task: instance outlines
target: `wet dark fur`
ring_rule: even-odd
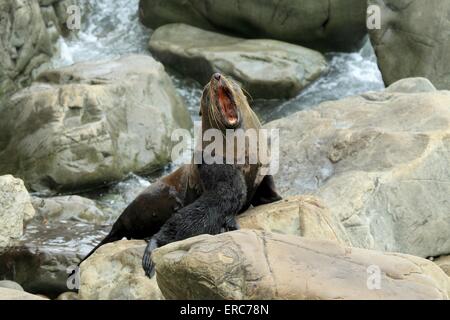
[[[143,263],[143,267],[146,272],[147,276],[152,276],[154,272],[154,266],[151,260],[151,254],[154,249],[172,242],[182,240],[202,234],[209,234],[213,235],[238,229],[235,217],[240,211],[245,203],[246,199],[246,187],[244,178],[241,172],[231,165],[221,164],[216,164],[208,165],[204,164],[199,166],[200,178],[204,187],[204,192],[196,201],[174,213],[172,217],[165,223],[159,232],[155,234],[149,242],[144,254]]]
[[[265,175],[259,183],[254,182],[259,178],[259,165],[248,165],[245,170],[230,166],[212,165],[208,166],[189,164],[181,167],[172,173],[155,182],[135,199],[124,211],[114,224],[110,232],[83,260],[84,261],[102,245],[126,238],[131,239],[149,239],[154,236],[149,244],[148,252],[159,245],[194,235],[205,233],[215,234],[223,230],[232,230],[236,228],[233,214],[241,213],[248,209],[251,205],[256,206],[271,203],[282,199],[276,191],[272,175]],[[238,109],[238,113],[241,119],[238,128],[246,129],[251,128],[260,129],[259,121],[252,111],[244,94],[238,85],[222,76],[220,81],[213,76],[210,83],[204,89],[201,105],[202,121],[203,129],[222,127],[221,119],[216,119],[211,122],[218,103],[217,89],[219,84],[226,87]],[[241,183],[242,174],[245,181]],[[148,260],[144,265],[150,265]],[[145,256],[149,261],[149,254]]]

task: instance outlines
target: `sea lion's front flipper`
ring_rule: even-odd
[[[282,200],[282,197],[277,193],[273,177],[272,175],[266,175],[258,187],[250,203],[254,206],[258,206],[275,202]]]
[[[149,240],[143,256],[142,265],[144,270],[147,277],[152,278],[155,273],[155,266],[151,258],[152,252],[156,249],[158,248],[157,240],[154,237]]]

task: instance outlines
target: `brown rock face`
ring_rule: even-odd
[[[308,239],[292,236],[246,230],[242,230],[217,236],[202,236],[171,244],[157,250],[154,255],[156,266],[158,284],[165,297],[169,299],[330,299],[334,300],[349,299],[448,299],[450,292],[450,282],[448,277],[431,261],[407,255],[372,251],[347,247],[334,242]]]

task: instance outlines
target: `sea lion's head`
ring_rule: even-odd
[[[211,128],[215,128],[223,130],[228,129],[235,129],[241,127],[245,117],[245,114],[251,110],[246,97],[243,91],[239,85],[230,79],[219,73],[215,73],[208,84],[204,88],[201,102],[200,113],[202,117],[204,126]]]

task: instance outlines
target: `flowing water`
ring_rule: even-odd
[[[78,34],[70,40],[59,39],[59,53],[52,62],[53,67],[67,66],[80,61],[108,59],[131,53],[150,54],[146,48],[152,31],[139,24],[137,13],[139,0],[95,0],[84,7],[88,14]],[[368,91],[383,89],[383,85],[380,73],[377,67],[374,54],[369,42],[357,53],[331,53],[326,55],[330,65],[329,71],[319,80],[307,88],[296,98],[285,101],[276,100],[254,101],[254,107],[263,123],[286,116],[294,112],[312,107],[323,101],[334,100]],[[82,256],[105,235],[114,220],[139,192],[146,188],[158,175],[146,178],[130,175],[127,179],[106,190],[82,195],[97,201],[99,207],[111,216],[100,226],[67,221],[49,222],[44,226],[34,223],[28,226],[26,238],[31,241],[31,245],[43,249],[76,251]],[[192,80],[186,79],[171,73],[172,79],[178,92],[183,98],[194,120],[198,120],[198,109],[201,93],[201,85]],[[177,166],[173,164],[158,174],[166,174]]]

